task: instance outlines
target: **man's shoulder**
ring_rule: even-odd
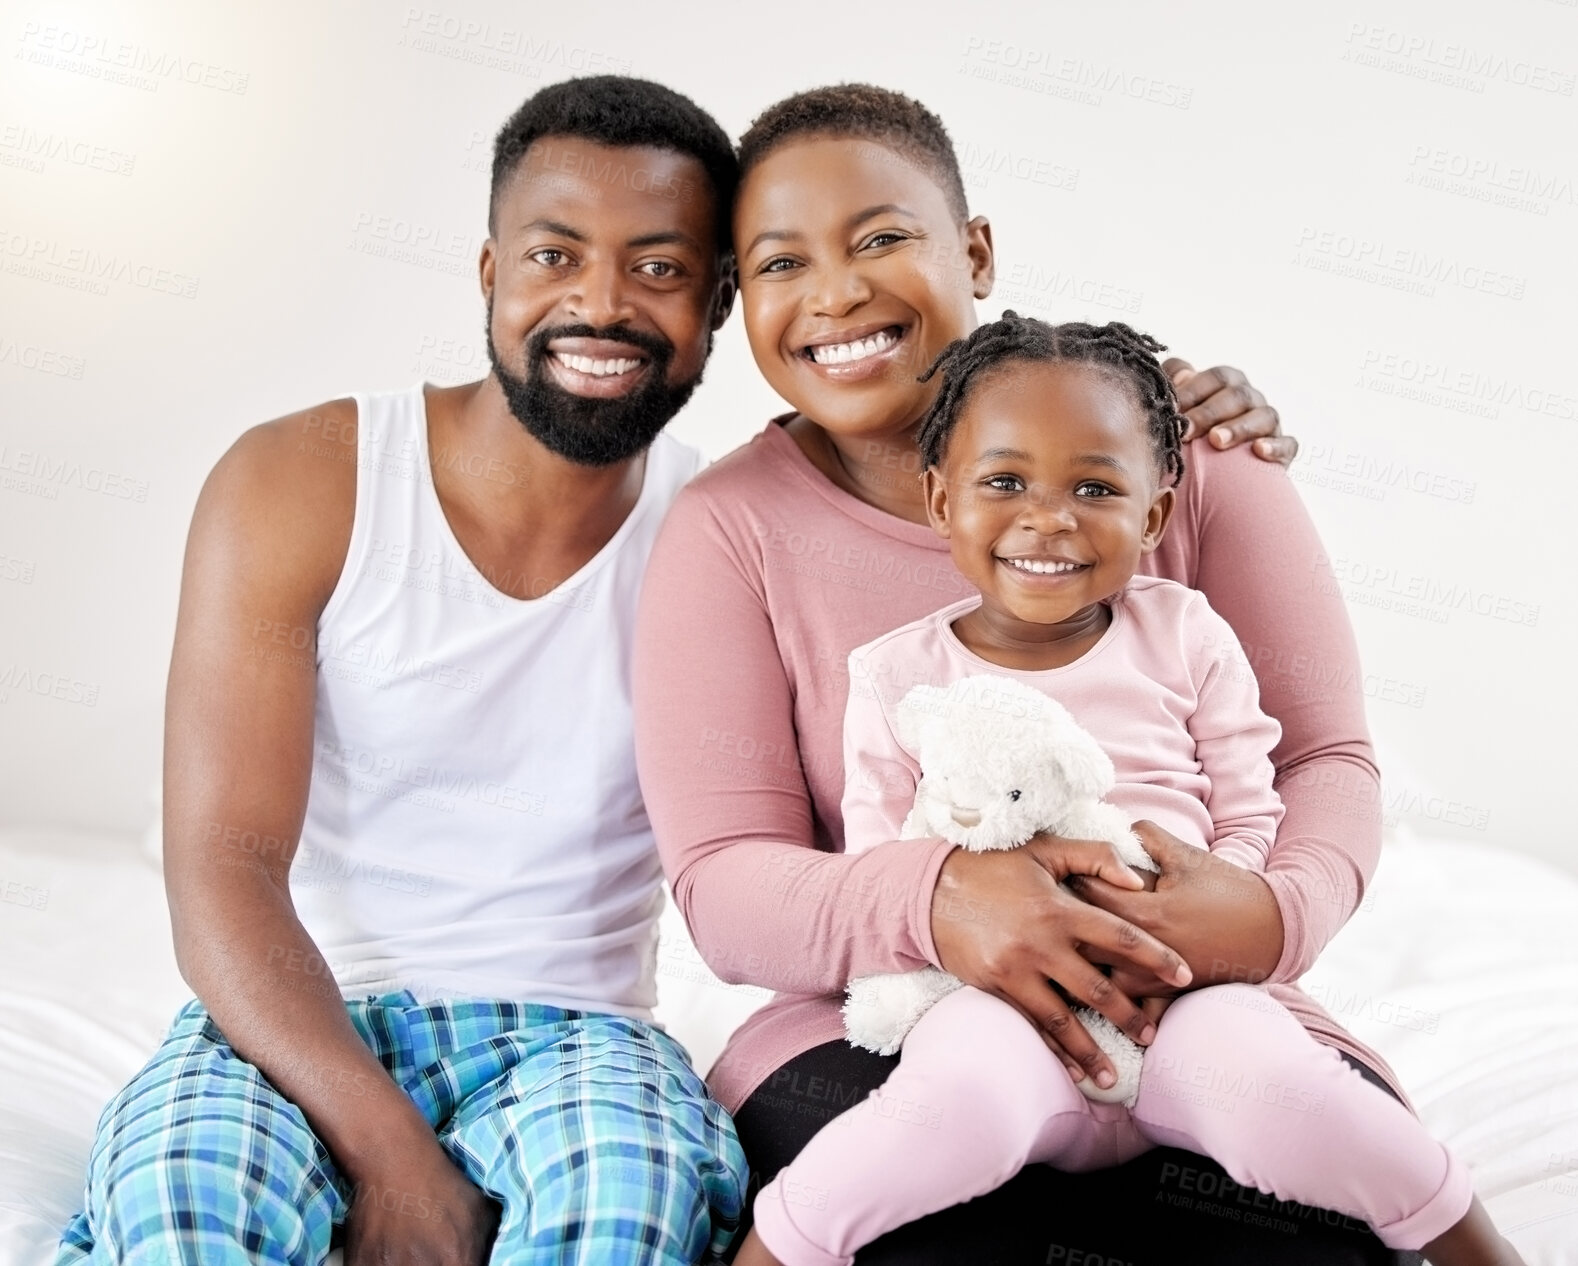
[[[193,517],[192,542],[199,547],[216,549],[238,567],[265,551],[289,556],[303,583],[326,599],[347,554],[356,504],[358,407],[355,399],[342,397],[253,426],[238,437],[215,465],[204,484]]]
[[[223,473],[229,480],[241,483],[261,482],[272,485],[279,495],[287,497],[304,481],[310,490],[320,485],[344,483],[346,474],[354,491],[359,419],[356,398],[346,397],[321,403],[253,426],[241,435],[215,466],[215,475]]]

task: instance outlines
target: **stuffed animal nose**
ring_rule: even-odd
[[[956,824],[967,829],[978,826],[983,818],[980,810],[950,806],[950,816]]]

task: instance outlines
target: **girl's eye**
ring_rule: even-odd
[[[1081,496],[1100,498],[1116,495],[1115,490],[1104,484],[1093,481],[1086,481],[1077,486],[1076,490]]]
[[[1022,490],[1024,484],[1017,476],[1004,474],[992,476],[985,480],[987,486],[999,491],[1009,492]]]

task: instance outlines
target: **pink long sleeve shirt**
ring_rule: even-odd
[[[992,664],[966,648],[951,628],[954,621],[980,605],[978,598],[954,603],[856,649],[849,658],[851,685],[844,723],[845,790],[841,808],[847,853],[856,854],[899,837],[922,773],[915,754],[900,741],[896,710],[916,684],[945,687],[966,677],[987,674],[1014,679],[1055,699],[1091,735],[1113,763],[1116,783],[1105,798],[1133,820],[1149,819],[1185,842],[1262,873],[1284,811],[1274,789],[1274,768],[1269,758],[1281,730],[1259,707],[1256,682],[1231,629],[1199,592],[1165,579],[1137,576],[1110,602],[1111,622],[1095,645],[1069,665],[1042,671],[1015,670]]]
[[[667,875],[700,953],[722,979],[772,988],[779,994],[737,1029],[707,1077],[714,1095],[731,1110],[793,1056],[843,1035],[840,994],[851,977],[938,965],[930,924],[933,888],[950,845],[894,840],[846,857],[840,804],[845,784],[842,739],[849,652],[889,630],[973,593],[930,528],[882,512],[832,485],[777,422],[696,477],[675,500],[650,559],[635,643],[635,718],[640,779]],[[1313,1035],[1388,1075],[1385,1065],[1293,985],[1356,907],[1380,854],[1379,786],[1364,718],[1365,685],[1352,632],[1316,532],[1284,471],[1241,448],[1221,452],[1194,442],[1167,536],[1144,569],[1201,590],[1238,635],[1259,683],[1262,706],[1283,728],[1273,759],[1285,814],[1263,873],[1281,912],[1286,940],[1269,987]]]

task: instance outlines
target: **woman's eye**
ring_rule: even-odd
[[[773,257],[760,266],[757,273],[784,272],[796,266],[796,261],[786,257]]]
[[[884,246],[908,240],[907,235],[891,231],[885,231],[874,234],[863,244],[868,247]]]

